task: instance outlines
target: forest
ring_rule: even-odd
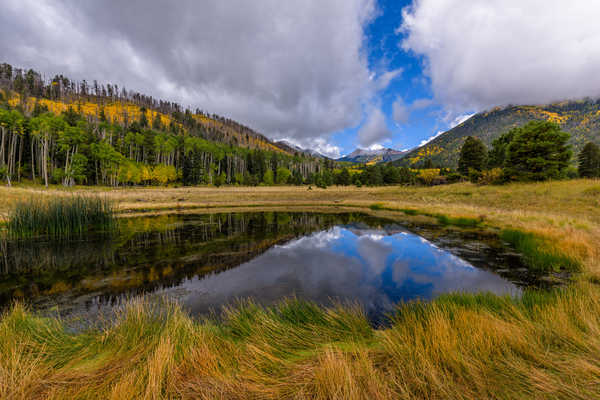
[[[164,185],[174,182],[187,184],[241,184],[250,185],[318,181],[320,175],[334,167],[333,161],[290,152],[278,147],[263,136],[231,120],[199,110],[184,109],[178,104],[155,99],[111,84],[75,82],[59,74],[47,82],[34,70],[24,71],[3,63],[0,67],[0,177],[9,184],[26,179],[45,184],[61,184],[69,186],[76,184],[123,185]]]

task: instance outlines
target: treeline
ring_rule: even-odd
[[[458,170],[461,175],[476,183],[501,183],[511,181],[539,181],[580,177],[587,178],[600,178],[600,150],[596,144],[588,142],[577,156],[577,168],[573,167],[571,163],[573,153],[568,142],[571,135],[562,131],[557,124],[545,121],[532,121],[522,126],[511,129],[494,140],[489,151],[481,140],[475,137],[467,137],[461,149]]]
[[[71,108],[57,116],[38,104],[29,114],[18,107],[10,107],[5,100],[0,99],[0,179],[4,179],[9,185],[15,180],[30,179],[47,185],[51,183],[69,186],[74,184],[133,185],[167,184],[173,182],[182,182],[186,184],[260,184],[287,183],[292,177],[298,181],[310,181],[311,177],[335,166],[331,160],[313,159],[302,154],[293,156],[278,152],[244,148],[227,144],[209,141],[186,132],[153,129],[142,119],[125,126],[103,120],[91,121]]]
[[[99,105],[103,114],[102,107],[107,104],[117,102],[134,104],[140,107],[144,116],[147,110],[153,110],[171,116],[174,123],[170,126],[162,127],[160,118],[145,122],[157,130],[175,130],[179,128],[183,128],[195,135],[209,140],[220,141],[237,145],[250,143],[250,137],[261,141],[270,142],[267,138],[251,129],[231,119],[197,108],[193,110],[189,108],[185,108],[175,102],[166,101],[134,91],[130,91],[116,84],[83,81],[74,81],[63,75],[56,75],[50,79],[44,79],[40,73],[31,69],[27,70],[16,68],[9,64],[3,62],[0,66],[0,88],[7,93],[15,92],[23,99],[31,97],[71,103],[93,102]],[[196,117],[210,118],[211,123],[202,124]],[[123,122],[125,126],[134,121],[128,121],[128,116],[124,115]]]

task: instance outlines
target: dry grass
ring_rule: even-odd
[[[15,399],[57,398],[84,399],[190,398],[211,399],[423,399],[581,399],[600,398],[600,198],[595,194],[600,182],[581,180],[576,181],[485,187],[463,184],[430,188],[338,188],[308,191],[304,188],[205,188],[117,190],[108,192],[122,210],[157,209],[176,206],[225,208],[233,206],[297,209],[355,208],[392,217],[405,214],[397,210],[414,209],[424,213],[481,219],[488,228],[513,228],[531,232],[544,239],[553,250],[579,261],[583,269],[568,288],[551,292],[528,292],[519,300],[488,295],[448,295],[429,304],[402,305],[391,327],[379,330],[371,328],[359,310],[340,307],[328,310],[292,300],[268,309],[245,303],[227,312],[223,321],[192,321],[177,306],[168,306],[160,312],[145,302],[132,303],[111,327],[78,334],[66,332],[59,321],[38,318],[17,305],[0,319],[0,398]],[[40,189],[34,188],[1,189],[0,194],[18,200]]]

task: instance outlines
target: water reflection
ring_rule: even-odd
[[[359,301],[372,318],[379,318],[381,314],[391,310],[396,302],[417,299],[431,299],[443,293],[454,292],[487,292],[516,295],[521,291],[516,285],[494,273],[476,268],[467,262],[437,247],[421,237],[406,232],[390,233],[383,230],[364,229],[337,226],[275,247],[260,256],[234,269],[210,276],[188,280],[176,289],[184,303],[194,314],[203,314],[240,298],[252,297],[263,303],[267,304],[291,295],[325,304],[335,301]]]
[[[277,301],[284,297],[295,296],[326,304],[336,301],[359,301],[375,320],[396,303],[417,298],[430,299],[443,293],[459,291],[489,291],[494,293],[518,295],[520,291],[513,278],[507,279],[489,271],[500,268],[510,272],[522,267],[518,258],[507,253],[501,244],[440,230],[423,230],[417,235],[391,221],[355,213],[331,214],[264,212],[176,216],[128,219],[121,221],[120,234],[113,237],[90,237],[76,241],[58,242],[41,240],[0,242],[0,307],[16,299],[27,302],[36,310],[48,310],[57,306],[61,314],[89,317],[110,310],[127,298],[141,294],[158,294],[176,298],[194,314],[200,315],[241,298],[251,297],[265,304]],[[433,238],[451,252],[439,248],[423,237]]]

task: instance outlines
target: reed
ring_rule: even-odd
[[[79,236],[92,230],[97,231],[104,231],[112,229],[115,225],[114,216],[115,215],[113,202],[107,198],[92,196],[78,196],[49,198],[44,200],[31,199],[18,202],[8,215],[7,230],[9,238],[28,238],[40,236],[46,236],[52,238],[61,238]]]
[[[501,239],[511,244],[517,251],[523,255],[524,261],[527,266],[532,269],[546,272],[553,271],[557,272],[562,270],[567,271],[578,271],[582,269],[579,261],[555,250],[542,238],[532,233],[522,231],[513,229],[503,229],[500,235]]]

